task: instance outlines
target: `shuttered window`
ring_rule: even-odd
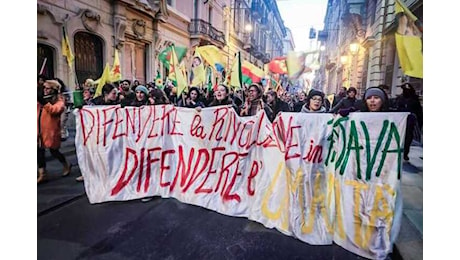
[[[83,84],[86,79],[90,78],[95,80],[99,78],[102,74],[103,70],[103,52],[102,39],[95,35],[85,32],[77,32],[74,37],[75,55],[75,70],[78,80],[79,84]]]

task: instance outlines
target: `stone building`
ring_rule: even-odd
[[[122,77],[131,80],[136,79],[143,83],[153,81],[159,69],[164,77],[166,72],[158,58],[158,54],[171,44],[187,47],[188,51],[184,60],[185,64],[189,64],[195,47],[210,44],[217,46],[230,63],[237,51],[241,51],[243,57],[260,68],[274,56],[281,56],[283,52],[283,40],[287,34],[275,0],[159,0],[63,0],[59,1],[49,0],[38,0],[37,5],[37,67],[39,72],[45,60],[44,74],[63,79],[72,90],[77,83],[82,84],[86,78],[96,79],[101,76],[106,63],[113,64],[115,49],[119,50]],[[75,57],[74,66],[70,69],[62,55],[61,42],[63,35],[63,28],[65,28]]]
[[[325,45],[325,50],[321,55],[320,61],[321,65],[320,75],[322,88],[327,93],[337,93],[339,88],[343,86],[353,86],[357,88],[360,96],[365,92],[366,88],[383,84],[390,86],[389,93],[393,98],[400,91],[396,86],[404,82],[411,82],[415,87],[419,95],[423,96],[423,80],[404,76],[400,66],[397,54],[394,35],[395,29],[395,0],[329,0],[326,13],[324,30],[319,32],[318,39]],[[420,0],[402,0],[419,19],[423,21],[422,9],[424,3]],[[354,51],[350,49],[351,44],[357,47]]]

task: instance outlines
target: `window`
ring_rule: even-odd
[[[102,40],[98,36],[85,32],[78,32],[75,36],[75,40],[74,44],[75,48],[75,69],[78,81],[81,85],[86,79],[90,78],[95,80],[99,78],[102,74],[103,70],[103,55]]]
[[[52,47],[44,44],[38,44],[37,47],[37,71],[39,75],[40,73],[50,78],[54,78],[54,51]],[[41,72],[41,70],[43,66],[43,70]]]
[[[175,5],[175,1],[173,0],[167,0],[167,4],[170,6],[174,7]]]
[[[212,12],[213,10],[211,6],[210,5],[208,11],[209,9],[208,15],[208,21],[211,25],[212,23]]]

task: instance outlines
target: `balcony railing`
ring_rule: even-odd
[[[188,30],[191,35],[202,35],[207,36],[211,39],[220,43],[225,46],[225,37],[224,33],[220,31],[215,28],[209,23],[203,20],[199,19],[192,19],[190,24]]]

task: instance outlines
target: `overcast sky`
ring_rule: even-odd
[[[284,21],[284,25],[292,31],[294,39],[296,51],[302,51],[311,50],[313,44],[309,37],[309,32],[311,27],[314,27],[317,31],[323,29],[327,4],[327,0],[277,0],[278,7],[280,11],[281,16]]]

